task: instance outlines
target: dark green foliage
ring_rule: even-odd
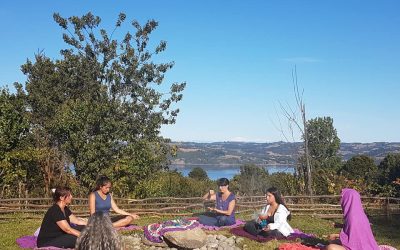
[[[173,62],[155,64],[151,57],[160,53],[166,49],[166,42],[161,41],[152,51],[148,49],[149,36],[159,24],[152,19],[142,26],[136,21],[132,22],[134,32],[127,32],[120,41],[113,39],[113,35],[125,20],[125,14],[121,13],[111,35],[99,27],[101,19],[89,13],[81,17],[62,18],[59,14],[54,14],[54,19],[65,32],[63,38],[70,48],[61,51],[62,59],[53,61],[42,54],[37,55],[34,62],[29,61],[21,67],[28,78],[26,86],[33,121],[50,136],[50,145],[55,145],[68,155],[75,169],[77,178],[84,187],[90,188],[99,174],[111,173],[118,185],[116,190],[123,193],[131,191],[140,179],[145,178],[149,172],[157,171],[165,167],[167,156],[170,152],[165,140],[158,135],[161,125],[174,123],[179,110],[172,108],[172,104],[181,100],[185,84],[174,83],[169,86],[169,90],[165,91],[165,87],[161,87],[166,71],[173,67]]]
[[[296,195],[300,194],[299,183],[298,178],[296,178],[293,174],[285,173],[274,173],[270,175],[269,175],[267,179],[267,184],[271,187],[275,187],[279,189],[283,195]]]
[[[355,156],[348,160],[343,166],[340,171],[343,175],[349,179],[355,180],[359,179],[363,179],[363,180],[368,182],[372,182],[376,179],[377,173],[377,167],[374,162],[374,159],[366,155],[358,155],[360,156]]]
[[[232,181],[231,186],[232,190],[237,191],[242,195],[264,195],[265,189],[270,186],[268,182],[268,173],[261,167],[252,164],[248,164],[240,167],[240,174],[235,176]]]
[[[4,160],[4,153],[11,151],[17,148],[22,146],[23,143],[27,136],[29,128],[29,123],[26,116],[25,103],[25,97],[21,85],[16,84],[16,94],[12,94],[6,89],[1,89],[0,92],[0,160]]]
[[[199,167],[197,167],[193,168],[189,173],[188,176],[191,178],[198,180],[207,180],[209,179],[207,174],[205,170],[203,168]]]
[[[332,182],[338,169],[341,167],[341,158],[338,154],[340,146],[340,139],[338,138],[336,130],[333,125],[333,119],[329,117],[317,117],[306,122],[307,129],[308,147],[311,165],[312,183],[312,189],[315,194],[326,194],[330,193],[334,190],[332,187]],[[307,171],[305,154],[299,157],[298,164],[299,186],[300,191],[304,189],[306,181]]]
[[[336,170],[340,165],[340,156],[339,158],[338,153],[340,146],[340,140],[337,135],[337,132],[333,125],[333,119],[329,117],[319,117],[314,119],[307,121],[307,127],[308,137],[309,143],[308,143],[311,159],[312,157],[312,165],[315,169],[319,168],[323,168],[331,170]]]
[[[15,153],[8,157],[14,163],[2,161],[1,174],[5,173],[6,166],[17,168],[11,172],[26,185],[26,172],[31,172],[43,179],[37,183],[44,183],[47,190],[56,183],[55,176],[67,176],[69,167],[73,167],[82,189],[89,190],[99,174],[108,174],[115,182],[115,193],[131,194],[138,183],[158,171],[167,168],[169,156],[174,152],[168,141],[160,136],[161,126],[175,123],[179,109],[173,106],[182,99],[185,83],[164,84],[164,74],[174,66],[173,62],[155,63],[153,57],[163,52],[166,48],[166,41],[161,41],[152,48],[149,37],[159,24],[153,19],[142,25],[133,20],[130,30],[123,34],[118,33],[127,16],[121,12],[114,28],[110,34],[100,27],[101,19],[89,13],[80,17],[75,16],[63,19],[59,14],[54,14],[54,20],[64,30],[63,39],[67,45],[66,49],[61,50],[61,58],[55,60],[51,59],[41,52],[36,55],[34,61],[28,60],[21,68],[27,79],[25,86],[26,93],[23,92],[21,85],[17,85],[17,95],[11,95],[5,90],[1,92],[0,135],[0,161],[17,148],[28,131],[29,145],[32,150],[23,159]],[[30,165],[29,171],[20,166]],[[14,161],[21,158],[20,164]]]
[[[378,170],[379,168],[379,180],[381,184],[388,184],[394,181],[398,178],[400,178],[400,153],[390,153],[383,159],[379,165]]]
[[[191,178],[183,177],[181,173],[174,171],[163,171],[157,173],[153,175],[149,178],[139,183],[135,190],[135,196],[139,198],[154,197],[199,197],[204,195],[207,191],[211,189],[215,189],[216,184],[212,181],[208,180],[198,180]]]
[[[378,192],[382,193],[389,196],[400,197],[400,153],[390,153],[382,160],[378,167],[378,182],[380,185]]]

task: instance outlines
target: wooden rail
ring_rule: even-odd
[[[213,206],[212,202],[204,202],[201,197],[180,198],[168,197],[158,197],[160,198],[133,199],[115,198],[118,205],[124,210],[142,215],[161,216],[188,216],[206,211],[206,207]],[[342,217],[342,210],[339,204],[340,196],[336,195],[322,195],[320,196],[286,196],[285,199],[288,207],[291,211],[293,215],[302,215],[332,218]],[[52,203],[51,198],[13,198],[9,199],[0,199],[0,219],[9,218],[13,214],[18,213],[19,217],[28,218],[33,218],[42,217]],[[364,208],[368,214],[375,215],[385,215],[400,214],[400,198],[382,197],[362,197]],[[251,214],[261,209],[265,204],[265,196],[237,196],[236,214]],[[88,216],[88,202],[87,198],[74,198],[73,202],[70,206],[72,211],[77,215],[82,216]]]

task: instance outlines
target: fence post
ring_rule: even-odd
[[[389,219],[390,217],[390,198],[388,197],[386,197],[385,208],[385,213],[387,218]]]

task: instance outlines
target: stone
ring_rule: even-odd
[[[224,242],[229,245],[231,246],[235,245],[235,239],[231,238],[229,238],[224,241]]]
[[[165,242],[159,243],[155,243],[148,240],[147,239],[147,238],[143,236],[141,240],[142,240],[142,241],[145,245],[152,246],[150,249],[156,249],[156,247],[168,247],[168,246]]]
[[[217,235],[216,238],[221,241],[223,241],[227,239],[227,237],[223,235]]]
[[[210,249],[211,248],[212,249],[216,249],[218,247],[218,243],[209,243],[208,245],[207,243],[207,248]]]
[[[199,248],[203,247],[206,243],[207,240],[207,236],[202,229],[198,228],[197,228],[189,230],[181,231],[168,232],[164,233],[163,237],[170,242],[175,245],[179,247],[186,248],[194,249],[195,248]]]
[[[244,240],[245,239],[241,237],[237,237],[239,238],[236,238],[236,244],[239,244],[243,242]]]

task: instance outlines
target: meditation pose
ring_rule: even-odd
[[[46,213],[42,222],[37,241],[37,247],[47,247],[49,246],[61,248],[74,248],[77,238],[80,234],[80,232],[83,228],[83,225],[86,225],[86,221],[78,218],[74,215],[72,213],[68,206],[71,202],[72,198],[71,189],[68,187],[59,187],[54,190],[53,199],[54,203],[52,207],[50,207]],[[72,227],[71,224],[72,223],[79,226]]]
[[[114,228],[111,221],[109,216],[101,212],[97,212],[92,214],[88,221],[88,223],[84,230],[81,233],[76,242],[75,249],[78,250],[89,250],[93,249],[112,250],[123,250],[121,240],[117,232]]]
[[[118,207],[110,193],[109,193],[112,185],[110,179],[105,176],[101,176],[96,182],[96,190],[89,195],[89,202],[90,214],[94,214],[96,212],[102,212],[108,215],[111,208],[118,214],[123,216],[110,217],[114,227],[122,227],[130,224],[134,219],[138,219],[139,217],[138,215],[129,213],[119,208]]]
[[[216,201],[216,207],[214,208],[210,207],[208,208],[211,213],[207,213],[207,215],[199,215],[199,222],[204,225],[213,226],[225,226],[232,225],[236,223],[235,218],[235,210],[236,198],[234,194],[228,190],[229,180],[225,178],[222,178],[217,181],[219,188],[218,194],[211,190],[203,196],[203,199],[208,201],[213,200],[211,201]]]
[[[342,190],[341,197],[341,205],[343,213],[344,218],[344,222],[343,227],[340,234],[330,234],[330,240],[332,240],[332,244],[329,244],[326,249],[329,250],[375,250],[379,249],[377,243],[374,238],[369,221],[363,209],[361,201],[360,195],[357,191],[353,189],[346,188]]]
[[[266,198],[267,206],[263,208],[257,219],[252,221],[247,222],[244,227],[245,231],[255,236],[260,235],[265,237],[269,236],[274,237],[286,237],[294,232],[291,226],[288,224],[287,219],[291,220],[290,219],[291,215],[285,204],[279,191],[274,187],[272,187],[266,190]]]

